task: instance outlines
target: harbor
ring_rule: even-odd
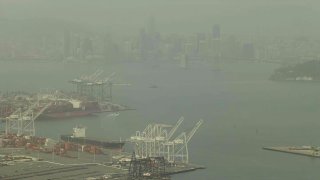
[[[45,119],[44,123],[57,119],[78,118],[100,113],[110,113],[105,117],[114,120],[119,116],[119,112],[133,109],[112,102],[112,86],[116,84],[111,81],[114,73],[102,80],[97,78],[104,72],[97,69],[92,75],[83,75],[70,81],[75,86],[75,90],[70,92],[55,91],[34,93],[18,92],[2,93],[0,106],[2,122],[1,124],[2,132],[0,136],[0,163],[1,179],[76,179],[80,178],[91,179],[137,179],[141,178],[154,179],[168,179],[175,174],[183,173],[206,168],[202,166],[190,164],[187,144],[204,121],[200,120],[190,132],[183,132],[175,138],[173,135],[181,124],[184,118],[180,118],[175,125],[165,124],[151,124],[144,130],[124,140],[108,140],[102,136],[92,137],[87,137],[86,131],[87,127],[79,125],[73,128],[73,133],[59,134],[59,139],[51,138],[47,135],[43,136],[37,136],[35,121]],[[125,151],[124,144],[132,144],[133,155]],[[159,163],[158,165],[150,165]]]
[[[62,119],[87,116],[97,113],[110,112],[116,112],[130,110],[134,110],[134,109],[124,105],[117,104],[112,101],[112,88],[117,85],[126,86],[130,86],[130,84],[124,83],[114,83],[112,80],[114,73],[102,79],[99,76],[104,72],[101,70],[97,70],[92,74],[86,75],[67,81],[74,86],[74,89],[70,91],[55,90],[35,92],[24,92],[20,91],[14,92],[8,92],[0,94],[0,117],[3,121],[9,118],[15,118],[19,116],[24,116],[32,114],[34,119]]]
[[[262,150],[262,146],[302,145],[307,144],[318,145],[318,108],[309,108],[316,106],[318,102],[314,97],[318,92],[318,84],[283,84],[260,80],[267,78],[274,68],[271,64],[223,64],[223,68],[219,73],[211,71],[207,67],[203,67],[199,64],[188,70],[173,67],[172,64],[165,64],[153,69],[152,64],[132,63],[120,63],[102,68],[107,72],[115,72],[120,76],[118,82],[132,82],[132,86],[113,86],[113,102],[127,105],[136,109],[132,111],[121,111],[118,116],[112,116],[108,113],[98,113],[92,116],[87,116],[57,120],[35,120],[36,136],[53,138],[58,140],[61,134],[69,134],[76,125],[80,124],[87,127],[88,137],[99,137],[114,140],[125,140],[133,135],[136,130],[142,131],[149,124],[153,122],[160,122],[174,125],[181,115],[186,118],[180,128],[188,130],[201,118],[206,120],[189,143],[189,163],[204,165],[206,169],[188,173],[182,173],[171,176],[172,180],[217,179],[239,180],[254,179],[268,180],[272,178],[298,180],[303,179],[308,173],[309,179],[318,179],[317,168],[320,162],[315,158],[295,156],[285,153],[279,153]],[[23,68],[17,63],[2,62],[1,67],[3,73],[9,65],[10,74],[19,74],[10,81],[4,76],[0,77],[1,81],[4,86],[2,92],[9,91],[25,90],[35,92],[44,87],[62,89],[67,92],[71,87],[67,80],[85,72],[95,72],[96,66],[89,67],[84,64],[70,64],[62,74],[56,75],[55,69],[63,69],[62,65],[56,63],[24,64]],[[221,75],[226,71],[240,71],[240,75],[236,77],[231,74]],[[25,84],[22,75],[35,80],[33,84]],[[250,104],[249,101],[262,102],[269,110],[263,109],[255,103]],[[307,91],[304,98],[298,95],[303,91]],[[156,84],[159,88],[149,88],[150,84]],[[53,77],[52,83],[48,85],[48,78]],[[124,151],[132,152],[126,145]],[[34,66],[39,67],[35,71],[31,71]],[[265,93],[271,96],[260,96]],[[249,77],[248,72],[255,75]],[[196,79],[203,79],[200,81],[192,81]],[[289,105],[282,102],[289,101]],[[300,102],[305,102],[301,107]],[[290,119],[290,124],[285,119]],[[251,112],[249,116],[246,112]]]
[[[97,158],[90,157],[89,158],[87,154],[79,152],[79,158],[71,158],[59,156],[55,156],[48,154],[37,152],[28,152],[22,149],[21,150],[5,149],[1,149],[1,154],[9,153],[10,155],[3,156],[2,159],[1,174],[1,179],[53,179],[51,178],[60,179],[74,179],[88,177],[103,176],[106,172],[113,173],[123,173],[123,171],[117,168],[109,167],[101,163],[100,156],[97,155]],[[13,159],[19,157],[19,160],[5,160],[9,158]]]
[[[0,137],[0,163],[1,179],[33,179],[37,178],[54,179],[75,179],[79,178],[92,179],[137,179],[141,178],[150,179],[169,179],[173,175],[198,170],[206,167],[189,163],[188,143],[203,122],[201,119],[188,133],[184,131],[179,135],[172,137],[185,119],[181,116],[175,125],[165,124],[161,123],[157,124],[150,124],[142,131],[136,131],[136,133],[125,141],[105,140],[88,137],[86,135],[86,128],[83,126],[77,126],[73,129],[73,133],[69,135],[61,135],[59,140],[43,137],[33,136],[37,133],[34,127],[34,119],[32,115],[30,118],[11,118],[6,120],[5,124],[6,130]],[[132,154],[125,151],[123,147],[125,143],[132,143],[134,150]]]
[[[91,156],[87,154],[82,152],[78,152],[76,158],[71,158],[35,152],[27,152],[23,150],[14,150],[16,151],[9,150],[12,154],[6,157],[17,157],[19,154],[20,160],[12,161],[6,161],[6,163],[10,162],[12,164],[1,167],[2,174],[2,179],[36,179],[34,178],[43,179],[74,179],[81,178],[83,179],[91,177],[98,177],[110,174],[116,174],[121,175],[127,172],[119,168],[107,165],[107,160],[110,165],[110,161],[106,155],[101,155]],[[1,153],[6,153],[4,148],[3,150],[2,148]],[[28,159],[28,157],[32,157],[32,159]]]
[[[128,176],[130,165],[129,161],[125,163],[119,159],[114,159],[113,157],[131,156],[127,153],[123,152],[112,151],[104,149],[103,153],[99,154],[89,153],[80,151],[74,152],[69,152],[67,156],[63,156],[53,153],[46,153],[38,151],[32,151],[21,148],[0,148],[0,166],[1,174],[0,178],[8,180],[19,179],[79,179],[77,178],[86,179],[128,179]],[[165,166],[165,176],[171,176],[176,174],[189,172],[205,168],[202,166],[191,164],[175,164],[177,165]]]

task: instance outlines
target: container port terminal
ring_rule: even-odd
[[[170,179],[170,176],[178,173],[182,173],[204,168],[205,167],[189,163],[188,143],[203,122],[202,120],[195,124],[191,131],[187,132],[184,131],[176,136],[173,136],[185,118],[181,117],[175,125],[163,124],[149,124],[143,131],[137,131],[124,142],[133,146],[134,152],[125,152],[122,146],[105,146],[87,141],[89,143],[78,143],[80,141],[56,140],[45,137],[40,137],[34,136],[35,131],[34,126],[30,125],[26,126],[17,126],[14,128],[6,128],[0,139],[0,179],[86,179]],[[73,131],[72,137],[86,137],[82,128],[76,127]],[[31,118],[25,118],[25,120],[21,119],[20,121],[29,121],[28,119],[35,120]],[[8,120],[6,122],[6,127],[10,125]]]
[[[112,88],[117,85],[128,86],[131,84],[123,83],[113,83],[112,80],[116,73],[113,73],[107,77],[98,79],[103,72],[102,70],[98,70],[91,75],[81,75],[80,77],[67,81],[74,86],[74,90],[70,92],[64,92],[56,90],[36,93],[18,92],[12,92],[2,93],[0,96],[0,118],[2,119],[19,117],[18,116],[27,112],[33,113],[37,119],[59,119],[84,116],[90,115],[95,113],[108,112],[115,112],[134,109],[132,108],[112,102]]]

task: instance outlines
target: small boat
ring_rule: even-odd
[[[120,115],[120,113],[119,112],[115,112],[107,115],[109,116],[107,117],[116,117]]]
[[[158,86],[156,85],[153,85],[149,86],[149,88],[158,88]]]

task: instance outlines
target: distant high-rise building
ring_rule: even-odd
[[[196,40],[196,47],[195,48],[197,49],[195,49],[198,54],[200,50],[200,42],[205,40],[206,38],[206,37],[204,33],[197,33]]]
[[[84,57],[88,56],[89,55],[93,55],[93,43],[91,38],[87,37],[86,37],[83,42],[82,48]]]
[[[146,54],[148,50],[148,37],[146,32],[144,28],[142,29],[140,29],[139,39],[140,53],[142,59],[145,59],[146,58]]]
[[[229,36],[225,38],[224,42],[221,47],[221,54],[222,58],[229,60],[231,60],[239,58],[241,53],[242,49],[241,50],[242,47],[239,41],[240,40],[237,40],[235,36]]]
[[[255,57],[255,53],[254,44],[252,43],[244,43],[243,46],[242,50],[242,54],[243,58],[245,58],[247,60],[253,60]]]
[[[219,24],[215,24],[214,26],[213,24],[212,33],[213,39],[220,39],[221,34],[220,33],[220,25]]]
[[[152,15],[148,20],[147,25],[147,33],[152,36],[155,34],[155,19]]]
[[[71,51],[70,47],[71,45],[71,32],[69,30],[65,30],[64,33],[63,45],[64,51],[64,57],[66,58],[70,56],[71,54],[70,50]]]
[[[128,55],[130,55],[132,51],[132,42],[128,40],[124,42],[124,52]]]
[[[80,58],[82,49],[81,48],[81,38],[80,34],[73,34],[72,37],[71,42],[72,56],[79,58]]]
[[[186,42],[185,44],[184,42],[184,48],[183,52],[186,54],[191,54],[193,50],[193,44],[191,43]]]

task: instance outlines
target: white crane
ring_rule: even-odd
[[[135,146],[135,150],[140,157],[163,156],[170,162],[178,162],[187,163],[189,162],[188,145],[189,142],[201,125],[202,125],[203,121],[202,119],[193,127],[191,131],[187,133],[183,132],[171,141],[171,139],[184,120],[184,117],[180,117],[176,124],[174,126],[165,124],[149,124],[142,132],[138,131],[136,132],[135,136],[132,136],[129,141],[133,142]]]
[[[93,81],[95,81],[104,71],[100,69],[98,69],[98,70],[93,73],[93,74],[88,77],[88,80]]]
[[[184,118],[185,117],[181,116],[174,127],[172,128],[168,134],[168,135],[167,139],[170,140],[173,135],[178,128],[181,124],[183,122]]]
[[[23,135],[34,136],[35,134],[34,120],[46,109],[51,105],[51,102],[46,104],[39,109],[38,108],[39,104],[40,103],[36,102],[35,103],[30,105],[27,110],[23,111],[20,108],[8,117],[6,119],[6,134],[12,133],[16,133],[18,135]]]
[[[188,133],[186,137],[187,139],[187,144],[189,142],[192,137],[193,137],[195,133],[203,123],[203,121],[201,118],[200,121],[198,121],[192,130]]]
[[[200,119],[189,133],[183,132],[173,140],[173,146],[172,146],[174,154],[174,161],[177,160],[182,161],[180,162],[188,163],[189,161],[188,144],[190,140],[194,135],[195,133],[203,123],[203,121],[204,120]]]

